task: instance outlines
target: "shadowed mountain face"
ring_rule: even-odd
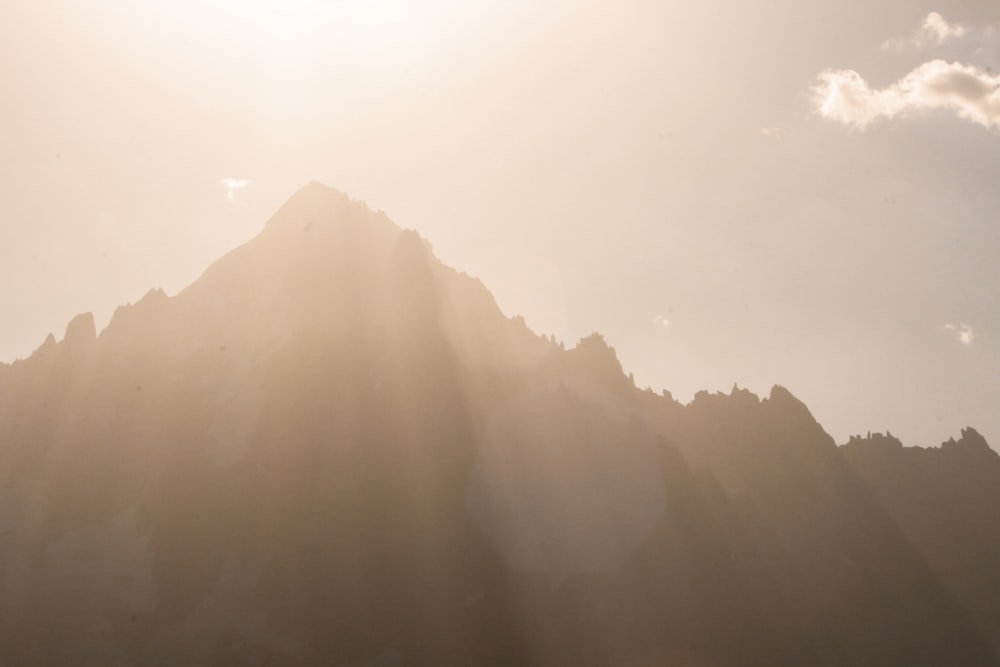
[[[253,241],[225,256],[176,297],[154,290],[136,304],[120,308],[99,336],[89,314],[74,318],[60,342],[51,337],[28,359],[0,367],[0,665],[764,665],[1000,665],[1000,459],[973,430],[935,450],[906,449],[887,437],[857,439],[838,449],[801,402],[779,386],[764,400],[744,391],[698,396],[689,406],[632,386],[609,346],[596,334],[569,351],[502,314],[481,282],[438,263],[425,240],[334,190],[313,183],[296,194]]]
[[[993,644],[995,652],[1000,653],[1000,501],[1000,457],[974,429],[963,429],[960,440],[950,440],[937,449],[905,448],[892,435],[853,438],[842,450],[852,468],[862,477],[881,506],[896,522],[899,529],[917,550],[952,597],[961,603],[964,612]]]

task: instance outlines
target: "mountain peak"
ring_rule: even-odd
[[[778,383],[772,386],[769,395],[768,400],[780,403],[785,402],[791,402],[802,403],[786,388]]]
[[[603,382],[617,386],[627,386],[632,384],[631,379],[625,375],[614,348],[607,344],[603,336],[597,333],[581,339],[575,348],[568,351],[568,358],[573,360],[574,367]]]
[[[96,339],[96,327],[94,317],[92,313],[88,312],[79,314],[72,319],[67,326],[64,338],[63,343],[70,346],[74,346],[92,341]]]
[[[773,408],[776,408],[791,414],[798,414],[807,416],[809,421],[814,422],[815,420],[805,403],[793,395],[788,389],[781,385],[775,384],[771,389],[768,397],[765,402]]]
[[[360,202],[353,201],[346,193],[313,180],[298,190],[285,202],[265,225],[265,233],[279,230],[310,231],[316,224],[334,221],[346,217],[345,214],[352,205],[367,210],[367,206]]]
[[[36,359],[47,355],[57,348],[58,344],[53,333],[49,332],[43,342],[28,358],[30,359],[34,358]],[[14,362],[16,364],[25,360],[21,359]]]
[[[958,440],[951,438],[942,444],[942,449],[955,452],[980,453],[989,453],[994,455],[998,455],[989,445],[983,436],[971,427],[961,428],[961,434]]]

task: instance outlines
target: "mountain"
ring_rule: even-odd
[[[789,390],[776,386],[766,399],[736,388],[729,394],[699,393],[689,405],[634,386],[605,340],[595,333],[570,350],[502,313],[482,283],[439,262],[424,239],[335,190],[314,183],[297,192],[254,239],[222,258],[175,297],[153,289],[140,302],[119,308],[100,334],[87,313],[72,319],[61,341],[50,336],[30,358],[0,366],[0,665],[19,665],[1000,665],[1000,532],[1000,460],[972,429],[936,450],[904,448],[888,436],[856,439],[839,448]]]

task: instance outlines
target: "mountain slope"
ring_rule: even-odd
[[[975,430],[964,428],[959,440],[950,439],[938,448],[906,448],[890,435],[875,434],[851,439],[842,449],[848,461],[865,481],[880,504],[894,519],[902,532],[984,635],[991,640],[995,651],[1000,652],[1000,524],[1000,457]]]

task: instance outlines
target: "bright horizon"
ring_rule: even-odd
[[[0,362],[25,357],[78,313],[93,311],[101,329],[116,308],[159,286],[174,295],[224,253],[252,237],[295,190],[314,179],[341,190],[427,238],[443,262],[482,279],[507,315],[522,314],[531,328],[573,344],[592,332],[601,332],[640,387],[665,388],[685,402],[698,390],[727,391],[734,383],[763,395],[776,383],[792,390],[840,444],[854,433],[889,430],[909,445],[936,445],[971,424],[996,448],[1000,442],[1000,328],[995,175],[998,152],[1000,9],[952,2],[827,3],[806,7],[788,0],[659,6],[643,2],[457,3],[181,2],[164,8],[108,0],[9,6],[0,29],[0,77],[9,103],[0,108],[0,313]]]

